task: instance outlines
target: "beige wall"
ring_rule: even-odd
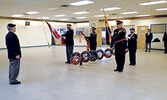
[[[34,21],[30,21],[30,26],[25,26],[25,21],[23,20],[12,20],[0,19],[0,48],[6,48],[5,41],[5,37],[8,31],[6,28],[7,24],[9,23],[13,23],[17,24],[16,29],[17,27],[17,31],[16,34],[18,35],[20,42],[20,43],[22,47],[25,46],[32,46],[47,45],[47,42],[45,34],[46,31],[47,38],[50,44],[51,44],[51,34],[49,29],[46,23],[44,22]],[[76,34],[76,29],[77,27],[84,28],[85,28],[84,30],[85,32],[83,33],[88,33],[89,23],[80,23],[78,24],[72,24],[72,28],[74,29],[74,34]],[[57,29],[64,28],[66,28],[66,24],[68,23],[61,23],[49,22],[52,26],[53,27]],[[75,45],[79,45],[78,44],[79,43],[77,39],[75,40],[74,38],[75,44]],[[85,45],[84,41],[83,43],[80,43],[79,46],[81,44]]]
[[[20,40],[21,46],[30,46],[43,45],[47,45],[45,34],[44,30],[46,31],[47,35],[47,37],[50,43],[51,43],[51,37],[50,32],[48,27],[44,22],[44,28],[43,27],[43,22],[31,21],[30,20],[31,24],[30,26],[26,26],[24,25],[25,21],[23,21],[0,19],[0,48],[5,48],[5,36],[8,31],[7,32],[6,25],[9,23],[13,23],[17,24],[17,32],[16,32]],[[167,18],[158,18],[154,19],[149,19],[131,20],[124,20],[124,25],[134,25],[135,27],[137,29],[137,26],[141,26],[145,25],[150,26],[150,24],[158,24],[167,23]],[[90,20],[89,23],[82,23],[72,24],[72,28],[74,29],[74,34],[76,34],[76,28],[84,28],[84,33],[87,35],[89,35],[91,31],[91,24],[94,23],[95,23],[95,27],[104,27],[104,22],[100,22],[97,20]],[[66,28],[66,24],[68,23],[56,23],[50,22],[51,25],[55,28]],[[83,38],[81,44],[78,39],[80,39],[78,38],[76,39],[75,40],[75,45],[85,45],[84,39]],[[163,49],[163,43],[159,43],[161,44],[153,44],[153,48],[156,48]],[[115,26],[116,24],[116,22],[114,21],[109,21],[110,26]],[[154,34],[154,38],[157,37],[161,39],[163,35]],[[138,31],[136,29],[136,32]]]

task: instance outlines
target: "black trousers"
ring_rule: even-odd
[[[97,45],[90,45],[90,50],[92,50],[96,51]]]
[[[72,54],[73,52],[73,45],[71,46],[66,46],[66,50],[67,62],[69,62]]]
[[[165,52],[167,52],[167,41],[165,41],[164,44]]]
[[[125,62],[125,51],[126,47],[127,43],[126,45],[127,42],[119,42],[121,43],[116,43],[115,46],[115,58],[117,66],[117,68],[116,69],[120,71],[123,71]]]
[[[129,49],[129,56],[130,64],[135,65],[136,65],[136,51],[137,49],[132,47],[130,48]]]

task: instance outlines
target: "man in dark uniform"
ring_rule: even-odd
[[[130,64],[129,65],[135,66],[136,64],[136,57],[137,43],[137,39],[138,37],[136,33],[135,35],[135,29],[133,28],[130,29],[131,34],[128,35],[128,46],[129,52]]]
[[[126,30],[125,28],[123,28],[122,24],[124,22],[120,21],[116,21],[117,23],[117,29],[114,30],[114,33],[113,38],[115,42],[115,57],[117,65],[117,68],[113,71],[123,72],[125,61],[125,54],[128,49],[127,48],[126,32]]]
[[[167,32],[165,32],[163,38],[165,50],[164,54],[166,54],[167,52]]]
[[[67,28],[68,30],[65,34],[61,35],[65,37],[66,48],[67,62],[64,63],[70,64],[70,58],[73,52],[73,48],[74,44],[73,36],[74,34],[72,29],[71,28],[71,24],[67,24]]]
[[[148,50],[148,46],[149,44],[149,53],[151,49],[151,42],[153,38],[153,34],[151,33],[151,29],[148,29],[148,33],[146,33],[146,48],[145,52],[147,52]]]
[[[13,85],[20,84],[22,83],[18,81],[17,78],[19,74],[20,66],[21,51],[20,46],[19,40],[16,34],[15,35],[16,29],[15,24],[8,24],[7,27],[8,31],[9,31],[6,36],[6,43],[8,54],[8,58],[10,63],[9,68],[9,84]]]
[[[89,41],[90,45],[90,50],[95,50],[96,51],[97,46],[97,42],[96,38],[97,40],[97,35],[95,31],[96,31],[96,28],[94,27],[92,27],[92,34],[91,32],[89,37],[87,37]]]

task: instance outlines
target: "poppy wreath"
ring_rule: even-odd
[[[101,49],[100,49],[96,51],[98,56],[97,60],[98,59],[99,60],[103,59],[103,58],[105,55],[103,50]]]
[[[90,54],[90,61],[96,61],[98,57],[98,55],[96,51],[93,50],[89,52]]]
[[[110,58],[112,56],[113,52],[112,50],[108,48],[109,49],[106,49],[104,53],[106,58]]]
[[[83,51],[81,54],[82,62],[86,62],[84,63],[89,62],[90,58],[90,53],[87,51]]]
[[[78,52],[74,52],[71,57],[70,59],[70,63],[74,65],[76,65],[80,63],[81,59],[81,54]]]

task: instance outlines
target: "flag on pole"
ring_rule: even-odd
[[[64,45],[65,43],[65,39],[62,37],[61,36],[50,24],[46,21],[45,21],[47,24],[50,30],[51,34],[53,37],[55,41],[58,45]]]
[[[112,34],[108,21],[107,16],[105,11],[104,10],[105,23],[106,37],[106,45],[111,47],[112,50],[114,47],[114,41],[111,36],[111,32]]]
[[[78,31],[80,32],[83,37],[84,35],[85,40],[87,44],[87,51],[89,51],[90,47],[88,39],[87,39],[85,34],[80,30]]]

